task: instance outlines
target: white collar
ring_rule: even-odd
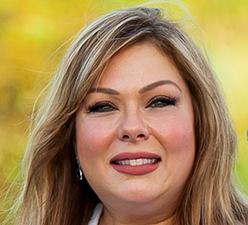
[[[103,207],[102,203],[98,203],[95,208],[93,212],[92,216],[88,224],[89,225],[98,225],[100,218],[101,215],[103,211]]]

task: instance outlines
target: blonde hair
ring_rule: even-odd
[[[25,156],[24,161],[26,172],[24,189],[21,199],[20,224],[55,225],[68,225],[87,224],[94,208],[99,200],[85,179],[81,182],[77,180],[76,173],[77,169],[74,146],[75,138],[75,113],[87,94],[91,86],[101,75],[108,62],[115,53],[122,49],[140,42],[149,42],[160,48],[174,63],[190,90],[195,116],[196,156],[193,170],[175,213],[181,224],[186,225],[198,224],[207,225],[219,225],[248,224],[248,211],[247,206],[239,196],[232,178],[233,165],[235,157],[236,141],[236,135],[229,118],[228,110],[213,71],[197,46],[175,22],[163,18],[162,10],[157,8],[139,7],[134,7],[113,12],[95,21],[82,32],[66,54],[58,71],[51,83],[50,89],[44,102],[41,107],[35,120],[35,124]]]

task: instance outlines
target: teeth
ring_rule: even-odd
[[[116,161],[116,164],[121,165],[125,165],[138,166],[146,164],[153,164],[157,162],[157,159],[156,159],[140,158],[139,159],[123,160]]]
[[[143,164],[143,160],[141,159],[137,159],[136,161],[136,165],[142,165]]]
[[[136,166],[137,164],[136,165],[136,160],[134,159],[132,160],[130,160],[130,165],[132,166]]]

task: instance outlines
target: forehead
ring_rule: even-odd
[[[185,86],[185,84],[179,72],[174,64],[164,52],[154,45],[146,42],[133,45],[124,49],[120,51],[112,57],[101,76],[99,80],[93,84],[93,87],[105,87],[116,88],[119,86],[125,86],[129,87],[134,86],[144,86],[151,83],[161,80],[170,80],[178,84]]]

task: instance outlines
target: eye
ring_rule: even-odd
[[[161,108],[172,105],[172,106],[176,105],[176,104],[178,100],[176,97],[158,96],[160,97],[156,97],[150,100],[150,101],[146,107],[147,109],[148,107],[155,108]]]
[[[109,102],[98,102],[92,105],[90,105],[87,107],[87,111],[90,113],[101,113],[113,111],[118,109],[111,103]]]

